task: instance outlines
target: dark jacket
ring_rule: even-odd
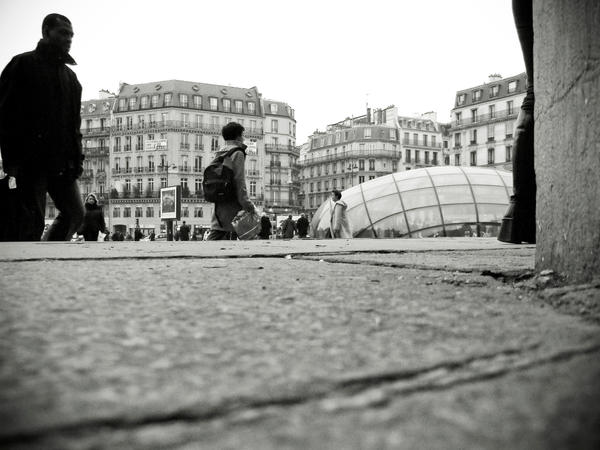
[[[181,241],[189,241],[189,235],[191,228],[189,225],[185,224],[186,225],[181,225],[179,231]]]
[[[294,237],[294,233],[296,232],[296,225],[293,219],[288,218],[283,222],[281,226],[284,240],[285,239],[290,239]]]
[[[81,120],[80,114],[82,89],[75,74],[66,64],[76,64],[70,55],[62,55],[55,48],[41,40],[35,50],[15,56],[3,71],[0,77],[0,144],[4,170],[11,175],[17,177],[20,170],[27,169],[43,171],[49,174],[63,173],[77,178],[81,173],[83,159],[80,128]]]
[[[85,205],[85,212],[82,224],[77,233],[84,236],[85,241],[97,241],[99,231],[107,234],[103,211],[97,204],[91,204],[86,201]]]
[[[269,239],[270,235],[271,235],[272,225],[270,219],[266,216],[262,216],[261,219],[261,230],[258,236],[262,239]]]
[[[297,221],[296,225],[299,237],[305,237],[307,234],[309,227],[309,222],[307,218],[302,216],[297,220]]]
[[[226,158],[224,162],[233,170],[235,190],[236,194],[235,198],[216,204],[211,221],[211,229],[230,232],[235,232],[231,223],[237,213],[241,210],[245,210],[251,212],[255,210],[253,203],[249,200],[247,192],[245,176],[245,151],[248,146],[236,141],[226,141],[226,146],[216,153],[216,157],[223,155],[236,146],[243,150],[232,153],[231,158]]]

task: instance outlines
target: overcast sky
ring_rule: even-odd
[[[263,97],[288,102],[296,111],[298,144],[303,143],[314,130],[348,117],[364,114],[366,102],[373,108],[395,105],[406,115],[436,110],[439,121],[448,121],[456,91],[487,82],[489,73],[500,73],[504,78],[523,72],[524,66],[512,17],[510,0],[292,0],[228,0],[224,1],[186,0],[0,0],[0,64],[3,68],[15,54],[33,49],[41,34],[41,22],[47,13],[56,12],[66,15],[73,23],[75,34],[71,54],[79,64],[74,68],[83,87],[83,100],[97,98],[100,88],[116,92],[121,81],[133,84],[173,79],[246,87],[257,86]]]

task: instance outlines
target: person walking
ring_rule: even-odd
[[[223,164],[228,166],[233,172],[233,187],[234,193],[233,197],[222,200],[215,204],[213,214],[211,220],[211,229],[206,240],[217,240],[238,239],[231,222],[242,209],[251,213],[255,211],[255,207],[248,197],[245,176],[245,159],[246,155],[245,151],[247,147],[243,142],[243,134],[245,130],[243,126],[235,122],[230,122],[222,128],[222,135],[225,141],[225,146],[217,152],[214,162],[221,157],[225,156],[230,151],[236,149],[229,157],[225,157]]]
[[[84,209],[77,180],[83,171],[83,158],[80,128],[81,86],[75,73],[67,66],[76,64],[69,53],[73,35],[72,24],[68,18],[59,14],[48,14],[42,22],[42,37],[35,50],[14,56],[0,76],[0,146],[4,169],[8,174],[12,187],[16,188],[18,200],[22,207],[18,209],[18,233],[10,240],[39,241],[43,233],[47,192],[52,199],[59,213],[48,231],[48,241],[68,241],[79,228],[84,216]]]
[[[98,204],[97,198],[95,194],[91,193],[87,197],[84,205],[85,207],[85,212],[82,225],[77,232],[78,235],[83,235],[85,241],[89,241],[90,242],[98,240],[98,233],[101,232],[105,234],[108,234],[105,223],[103,210]]]
[[[281,227],[282,229],[283,239],[291,239],[294,237],[296,230],[296,224],[291,215],[289,215],[287,219],[283,222]]]
[[[183,221],[182,225],[180,227],[179,232],[180,240],[183,241],[189,241],[190,235],[190,226],[186,224],[186,221]]]
[[[332,190],[332,199],[334,203],[331,218],[331,230],[332,238],[346,238],[344,239],[352,238],[352,234],[347,214],[347,204],[341,199],[343,194],[338,190]]]
[[[304,213],[302,213],[300,218],[298,219],[296,225],[299,239],[300,238],[306,238],[308,233],[309,226],[309,222]]]
[[[270,238],[272,227],[271,221],[269,217],[265,214],[263,214],[261,218],[261,230],[259,234],[259,238],[262,239],[270,239]]]

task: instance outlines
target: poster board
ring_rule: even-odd
[[[171,219],[180,220],[181,216],[181,186],[177,185],[163,188],[160,189],[160,215],[161,219]]]

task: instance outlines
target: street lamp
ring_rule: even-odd
[[[351,186],[353,186],[353,175],[354,169],[358,169],[356,162],[352,162],[354,163],[349,163],[347,167],[347,170],[351,172]]]

